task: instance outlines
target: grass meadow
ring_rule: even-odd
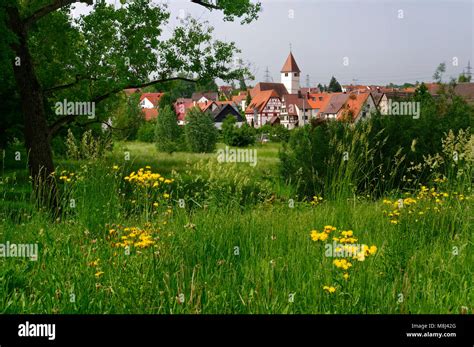
[[[63,215],[56,219],[34,207],[25,162],[18,162],[16,167],[4,165],[0,188],[0,243],[38,243],[39,251],[37,262],[22,258],[0,258],[0,309],[2,313],[157,313],[162,314],[319,313],[323,314],[388,313],[458,313],[462,310],[474,310],[474,272],[472,197],[445,190],[442,181],[413,192],[395,193],[378,200],[363,196],[329,199],[317,196],[313,202],[298,201],[291,187],[278,180],[278,144],[257,145],[258,163],[254,168],[244,163],[217,165],[216,154],[159,153],[151,143],[116,143],[113,150],[106,158],[90,161],[57,160],[56,173],[63,197]],[[327,256],[327,245],[334,238],[346,245],[363,244],[370,248],[360,257],[344,257],[350,266],[339,263],[340,257]]]

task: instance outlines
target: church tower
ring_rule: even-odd
[[[284,84],[289,94],[297,94],[300,88],[300,76],[301,72],[291,51],[281,71],[281,83]]]

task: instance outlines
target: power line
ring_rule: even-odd
[[[470,65],[470,61],[468,61],[468,66],[467,64],[466,71],[467,69],[466,75],[472,77],[472,71],[471,73],[472,67]]]
[[[265,75],[264,76],[265,82],[271,82],[272,78],[270,74],[270,72],[268,68],[268,66],[267,66],[265,71]]]

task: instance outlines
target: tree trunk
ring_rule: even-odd
[[[12,48],[16,55],[13,64],[14,75],[21,99],[21,105],[24,118],[24,136],[28,159],[28,163],[30,174],[32,178],[34,191],[41,205],[48,205],[54,208],[58,208],[57,193],[55,181],[51,175],[54,171],[54,167],[50,142],[49,137],[49,130],[46,118],[41,87],[37,78],[30,53],[28,47],[26,27],[20,16],[18,8],[15,5],[7,8],[9,19],[9,25],[10,29],[17,37],[17,42],[12,44]]]

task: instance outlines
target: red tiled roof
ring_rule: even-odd
[[[240,95],[240,94],[236,96],[233,96],[232,98],[232,102],[237,103],[235,104],[240,104],[244,99],[245,101],[247,96],[246,94]]]
[[[284,95],[285,95],[289,94],[284,84],[280,83],[260,82],[254,88],[250,90],[250,94],[253,99],[257,94],[258,94],[263,91],[273,90],[277,92],[277,93],[280,98]]]
[[[321,111],[324,113],[329,114],[337,114],[344,105],[346,102],[349,96],[349,94],[343,93],[330,93],[329,95],[329,99],[325,106]]]
[[[140,97],[140,101],[141,101],[145,98],[147,98],[156,108],[158,105],[159,101],[163,94],[164,93],[143,93]]]
[[[470,102],[474,101],[474,83],[460,83],[455,86],[454,91],[456,94],[462,97],[469,102]]]
[[[316,93],[314,94],[310,94],[308,99],[308,103],[311,107],[313,109],[318,109],[321,111],[326,108],[326,106],[330,99],[331,98],[329,93]]]
[[[300,98],[298,94],[289,94],[284,96],[282,100],[285,104],[288,115],[295,116],[297,115],[296,108],[297,106],[299,110],[304,110],[302,109],[308,110],[312,109],[312,107],[310,103],[309,105],[308,99],[301,97]],[[291,107],[292,104],[295,107]]]
[[[279,97],[278,93],[274,90],[265,90],[267,91],[262,91],[259,93],[255,95],[250,104],[247,108],[245,112],[248,113],[253,113],[256,108],[258,113],[262,112],[271,97],[279,98]]]
[[[370,93],[353,93],[349,95],[349,96],[346,102],[337,115],[337,120],[348,120],[352,121],[356,120],[365,103],[370,96]],[[346,118],[350,117],[350,119]]]
[[[147,121],[154,119],[156,119],[158,115],[158,110],[155,108],[150,108],[152,109],[143,108],[142,111],[144,115],[144,119]]]
[[[208,110],[208,109],[212,107],[213,103],[214,105],[217,103],[213,102],[206,102],[204,103],[196,103],[197,106],[204,112]]]
[[[298,66],[292,53],[290,51],[290,53],[281,71],[282,73],[297,72],[301,72]]]

